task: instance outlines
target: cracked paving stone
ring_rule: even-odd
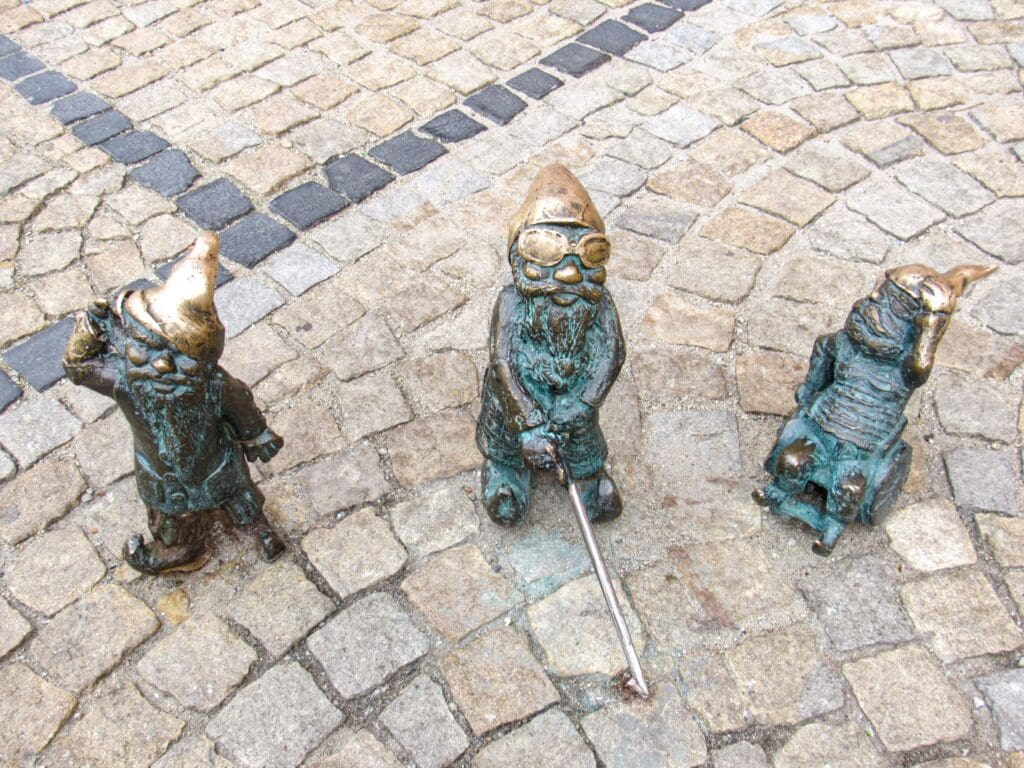
[[[972,727],[970,707],[962,695],[948,680],[926,651],[917,646],[907,646],[843,665],[843,673],[851,685],[858,701],[887,750],[899,752],[949,741],[956,741],[969,735]]]
[[[0,371],[0,414],[21,396],[22,392],[21,388],[15,384],[8,375]]]
[[[916,196],[889,180],[879,177],[860,183],[846,198],[848,207],[862,214],[883,230],[905,241],[917,236],[934,224],[944,219],[945,215],[940,211]]]
[[[466,99],[465,105],[474,111],[499,125],[506,125],[527,106],[525,102],[505,87],[493,83]]]
[[[269,203],[270,209],[284,218],[295,227],[302,230],[308,229],[333,215],[347,206],[350,202],[340,195],[315,182],[307,182],[279,195]]]
[[[460,110],[452,109],[440,114],[422,126],[422,130],[446,143],[459,142],[476,135],[487,129],[484,125],[474,120]]]
[[[62,611],[40,630],[30,647],[31,656],[61,685],[74,691],[82,691],[117,665],[127,653],[153,635],[160,628],[160,622],[146,604],[120,587],[108,584],[97,586],[76,602]]]
[[[340,404],[341,412],[339,421],[342,426],[342,433],[350,440],[354,441],[412,420],[413,415],[393,378],[388,372],[379,371],[360,378],[340,383],[334,389],[336,401]]]
[[[22,376],[36,391],[45,391],[65,376],[61,360],[63,353],[74,327],[74,319],[69,317],[64,319],[37,333],[24,342],[7,350],[3,355],[4,360]]]
[[[985,137],[960,115],[946,112],[931,112],[927,113],[907,115],[899,118],[899,122],[910,127],[919,134],[938,151],[944,154],[958,154],[978,149],[985,144]]]
[[[436,141],[417,136],[409,130],[369,149],[369,154],[374,158],[384,163],[402,175],[406,175],[422,168],[448,152],[443,145]]]
[[[944,457],[948,475],[958,505],[970,508],[1016,515],[1022,514],[1016,503],[1015,459],[1011,450],[993,450],[982,448],[961,448],[945,452]]]
[[[45,65],[38,59],[23,51],[18,51],[0,58],[0,78],[9,81],[14,81],[44,69]]]
[[[375,313],[369,313],[352,322],[342,333],[337,334],[322,347],[328,356],[327,363],[341,381],[348,381],[381,368],[402,357],[401,347],[383,319]]]
[[[221,254],[231,260],[251,268],[270,255],[290,245],[295,239],[295,235],[290,229],[264,214],[254,212],[247,215],[223,231],[221,235]],[[270,204],[273,210],[275,201]]]
[[[957,223],[957,232],[987,253],[1010,264],[1019,264],[1024,262],[1024,228],[1020,227],[1020,223],[1024,218],[1024,200],[1005,200],[999,200],[963,221]]]
[[[218,313],[225,329],[226,338],[230,339],[260,320],[274,310],[283,305],[284,301],[277,292],[254,279],[250,277],[242,277],[231,282],[216,292],[215,297]]]
[[[420,674],[381,712],[380,721],[409,753],[419,768],[442,768],[449,765],[470,746],[468,738],[451,713],[440,686],[424,674]]]
[[[959,217],[975,212],[994,200],[995,196],[971,177],[944,162],[919,158],[900,165],[896,170],[896,178],[911,191],[951,215]]]
[[[986,578],[977,570],[961,570],[936,575],[903,585],[901,592],[903,601],[920,635],[928,639],[928,644],[943,662],[948,663],[975,656],[999,653],[1016,649],[1024,642],[1024,636],[1014,623]]]
[[[558,768],[595,768],[596,764],[592,751],[580,736],[571,720],[559,710],[552,709],[534,718],[526,724],[485,746],[474,758],[474,768],[519,768],[523,766],[544,766],[557,764]]]
[[[330,187],[353,202],[360,202],[393,181],[395,176],[382,168],[356,155],[346,155],[327,164],[325,171]]]
[[[318,528],[302,540],[302,548],[312,564],[323,576],[332,589],[343,599],[394,575],[406,565],[407,553],[391,532],[387,522],[375,514],[371,506],[349,515],[333,528]]]
[[[642,41],[648,39],[646,35],[636,31],[618,21],[609,19],[602,22],[577,38],[579,42],[617,56],[623,56]]]
[[[162,138],[148,131],[129,130],[103,142],[98,146],[115,160],[123,164],[132,164],[137,163],[168,148],[168,142]]]
[[[110,109],[110,105],[106,101],[90,93],[78,92],[60,99],[51,105],[51,115],[61,123],[67,125],[96,115]]]
[[[919,571],[930,572],[974,563],[978,559],[973,544],[955,506],[946,498],[936,497],[906,506],[892,513],[885,522],[885,528],[892,548],[913,568]]]
[[[736,198],[739,202],[775,215],[801,227],[809,223],[837,199],[815,185],[794,176],[781,169],[776,169],[761,179],[757,184],[742,191]]]
[[[503,725],[523,719],[559,701],[559,694],[529,650],[526,637],[513,627],[500,627],[481,634],[464,646],[453,651],[441,660],[441,670],[451,689],[453,697],[466,717],[474,733],[479,736]]]
[[[72,695],[51,684],[36,674],[27,666],[19,661],[0,667],[0,760],[9,765],[28,764],[50,741],[74,710],[76,702]]]
[[[542,99],[553,91],[562,86],[563,82],[556,77],[541,69],[534,67],[509,80],[506,84],[511,88],[532,98],[538,100]]]
[[[170,743],[179,737],[186,725],[183,721],[150,705],[131,682],[119,681],[105,690],[87,706],[84,714],[51,747],[52,765],[64,768],[87,765],[149,765],[164,753]]]
[[[337,273],[340,268],[333,260],[318,253],[304,244],[296,242],[287,248],[272,255],[263,265],[263,270],[284,287],[294,296],[300,296],[311,288]]]
[[[177,149],[167,149],[154,157],[143,165],[130,170],[128,175],[144,186],[157,192],[167,198],[175,197],[187,190],[199,175],[185,153]]]
[[[0,598],[0,659],[17,647],[32,630],[32,626],[4,599]]]
[[[50,616],[81,597],[105,575],[107,569],[81,531],[72,528],[51,531],[33,539],[21,549],[5,576],[10,591],[18,600],[33,609]]]
[[[27,471],[23,471],[0,487],[0,535],[11,544],[17,543],[37,532],[75,506],[86,488],[85,480],[73,462],[64,458],[49,457]]]
[[[237,762],[246,768],[262,768],[269,766],[292,768],[300,764],[308,753],[342,723],[344,717],[322,693],[311,676],[297,662],[286,662],[274,667],[257,680],[240,691],[210,722],[205,733],[215,740]]]
[[[203,228],[218,231],[222,230],[229,224],[252,210],[252,205],[246,196],[231,182],[226,179],[219,179],[183,195],[176,200],[176,205],[187,217]]]
[[[195,737],[186,737],[179,741],[158,760],[153,764],[151,768],[237,768],[236,764],[217,754],[215,744],[208,739],[200,735]]]
[[[439,553],[402,581],[401,588],[413,605],[441,632],[450,639],[457,640],[478,627],[504,614],[521,601],[522,596],[506,578],[494,572],[475,545],[465,545]]]
[[[800,728],[773,757],[775,768],[819,768],[824,765],[833,768],[883,768],[885,761],[866,732],[854,722],[832,725],[822,723],[811,723]]]
[[[449,486],[426,496],[422,496],[397,504],[391,509],[390,516],[394,529],[404,545],[415,554],[427,555],[456,545],[478,532],[479,526],[476,507],[461,487]]]
[[[37,105],[43,104],[74,92],[78,87],[69,79],[60,73],[51,71],[45,71],[22,80],[15,88],[30,104]]]
[[[202,712],[209,712],[218,706],[242,681],[257,658],[255,651],[235,635],[222,620],[207,614],[199,614],[190,618],[165,636],[142,657],[136,669],[140,677],[156,688],[172,696],[182,706]]]
[[[995,673],[979,679],[977,683],[991,709],[999,731],[1001,748],[1006,752],[1014,750],[1024,750],[1024,682],[1024,671],[1014,669]]]
[[[431,644],[427,636],[417,630],[411,618],[391,595],[375,593],[360,600],[334,617],[328,624],[310,636],[307,642],[310,652],[318,659],[334,686],[344,698],[349,699],[364,695],[372,691],[401,669],[417,660],[430,650]],[[366,638],[373,638],[373,642],[366,642]]]
[[[665,681],[651,702],[635,700],[614,703],[583,718],[582,725],[603,764],[610,768],[632,768],[637,765],[646,768],[689,768],[703,764],[708,758],[707,746],[703,735],[696,721],[688,711],[672,683]]]
[[[548,66],[568,75],[578,78],[610,61],[611,57],[607,54],[589,47],[574,43],[570,43],[539,60],[540,64]]]
[[[871,173],[866,167],[852,159],[851,155],[836,145],[822,142],[806,144],[789,156],[785,166],[786,170],[815,183],[834,193],[842,191],[868,177]]]

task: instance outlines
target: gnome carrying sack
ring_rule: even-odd
[[[264,498],[251,479],[246,461],[270,461],[283,445],[283,439],[268,428],[247,386],[217,365],[226,338],[212,298],[218,266],[219,241],[215,233],[202,233],[189,253],[177,263],[162,286],[120,292],[111,305],[101,299],[80,315],[64,356],[64,367],[72,381],[114,399],[129,423],[134,437],[136,482],[141,499],[147,507],[153,542],[145,545],[139,533],[129,538],[124,547],[125,560],[135,569],[147,574],[196,569],[208,560],[210,528],[218,509],[224,509],[232,523],[253,535],[264,558],[272,561],[285,548],[263,513]]]
[[[816,339],[806,379],[796,392],[797,409],[782,427],[765,464],[771,483],[753,493],[755,500],[777,514],[801,520],[821,534],[812,549],[819,555],[828,555],[849,522],[876,523],[893,507],[909,473],[911,449],[901,438],[906,422],[903,412],[913,391],[925,383],[932,369],[938,344],[967,285],[990,274],[995,267],[959,266],[943,274],[923,265],[913,264],[891,269],[873,292],[855,303],[842,329]]]

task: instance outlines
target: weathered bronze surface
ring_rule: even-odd
[[[959,266],[943,274],[916,264],[891,269],[873,293],[855,303],[842,330],[817,338],[812,354],[808,374],[796,393],[797,409],[781,429],[765,465],[772,482],[754,493],[754,498],[777,514],[800,519],[821,533],[813,548],[817,554],[828,555],[848,523],[856,519],[865,524],[876,522],[893,507],[909,473],[911,449],[901,437],[906,421],[903,412],[911,393],[926,381],[934,364],[936,350],[959,298],[969,284],[990,274],[996,267]]]
[[[154,541],[146,545],[138,533],[125,542],[124,559],[135,569],[148,574],[199,568],[209,557],[209,530],[218,509],[223,509],[232,523],[255,536],[262,555],[271,561],[285,549],[263,513],[264,498],[252,481],[245,459],[268,461],[283,447],[283,439],[269,429],[248,388],[217,364],[224,347],[224,329],[215,310],[213,294],[218,267],[219,240],[215,234],[207,232],[200,236],[190,253],[176,265],[163,286],[120,293],[111,304],[101,299],[80,315],[64,356],[64,366],[72,381],[114,399],[129,423],[134,435],[136,484],[147,510]]]
[[[484,505],[493,520],[507,526],[524,520],[529,503],[532,472],[557,469],[553,456],[561,456],[573,480],[577,481],[591,521],[612,519],[621,513],[621,498],[604,466],[608,451],[599,424],[598,411],[624,363],[625,347],[614,302],[604,286],[610,249],[602,221],[585,189],[565,167],[556,164],[543,167],[509,226],[508,255],[514,282],[502,290],[494,308],[490,330],[490,361],[484,379],[476,442],[485,457],[482,479]]]

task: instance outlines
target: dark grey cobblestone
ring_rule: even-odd
[[[74,92],[78,87],[69,79],[60,73],[51,71],[46,71],[28,77],[17,84],[16,89],[30,104],[37,105],[43,104]]]
[[[161,152],[144,164],[129,171],[129,175],[141,184],[157,192],[165,197],[172,198],[186,191],[200,175],[194,167],[186,154],[180,150],[171,148]]]
[[[388,184],[395,178],[393,174],[362,158],[354,155],[347,155],[331,162],[324,168],[329,184],[333,190],[343,195],[353,202],[360,202]]]
[[[74,326],[74,319],[66,318],[59,322],[37,333],[22,343],[7,350],[3,355],[4,360],[13,368],[36,390],[43,391],[52,386],[64,376],[61,360],[66,345]]]
[[[176,200],[177,207],[187,216],[203,228],[218,231],[253,209],[251,203],[235,185],[226,179],[220,179],[185,194]]]

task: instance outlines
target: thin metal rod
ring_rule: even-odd
[[[564,464],[561,467],[573,506],[574,512],[607,605],[612,617],[618,637],[629,667],[631,677],[624,684],[626,688],[645,699],[649,697],[649,690],[620,605],[599,547],[577,483],[571,479]]]

